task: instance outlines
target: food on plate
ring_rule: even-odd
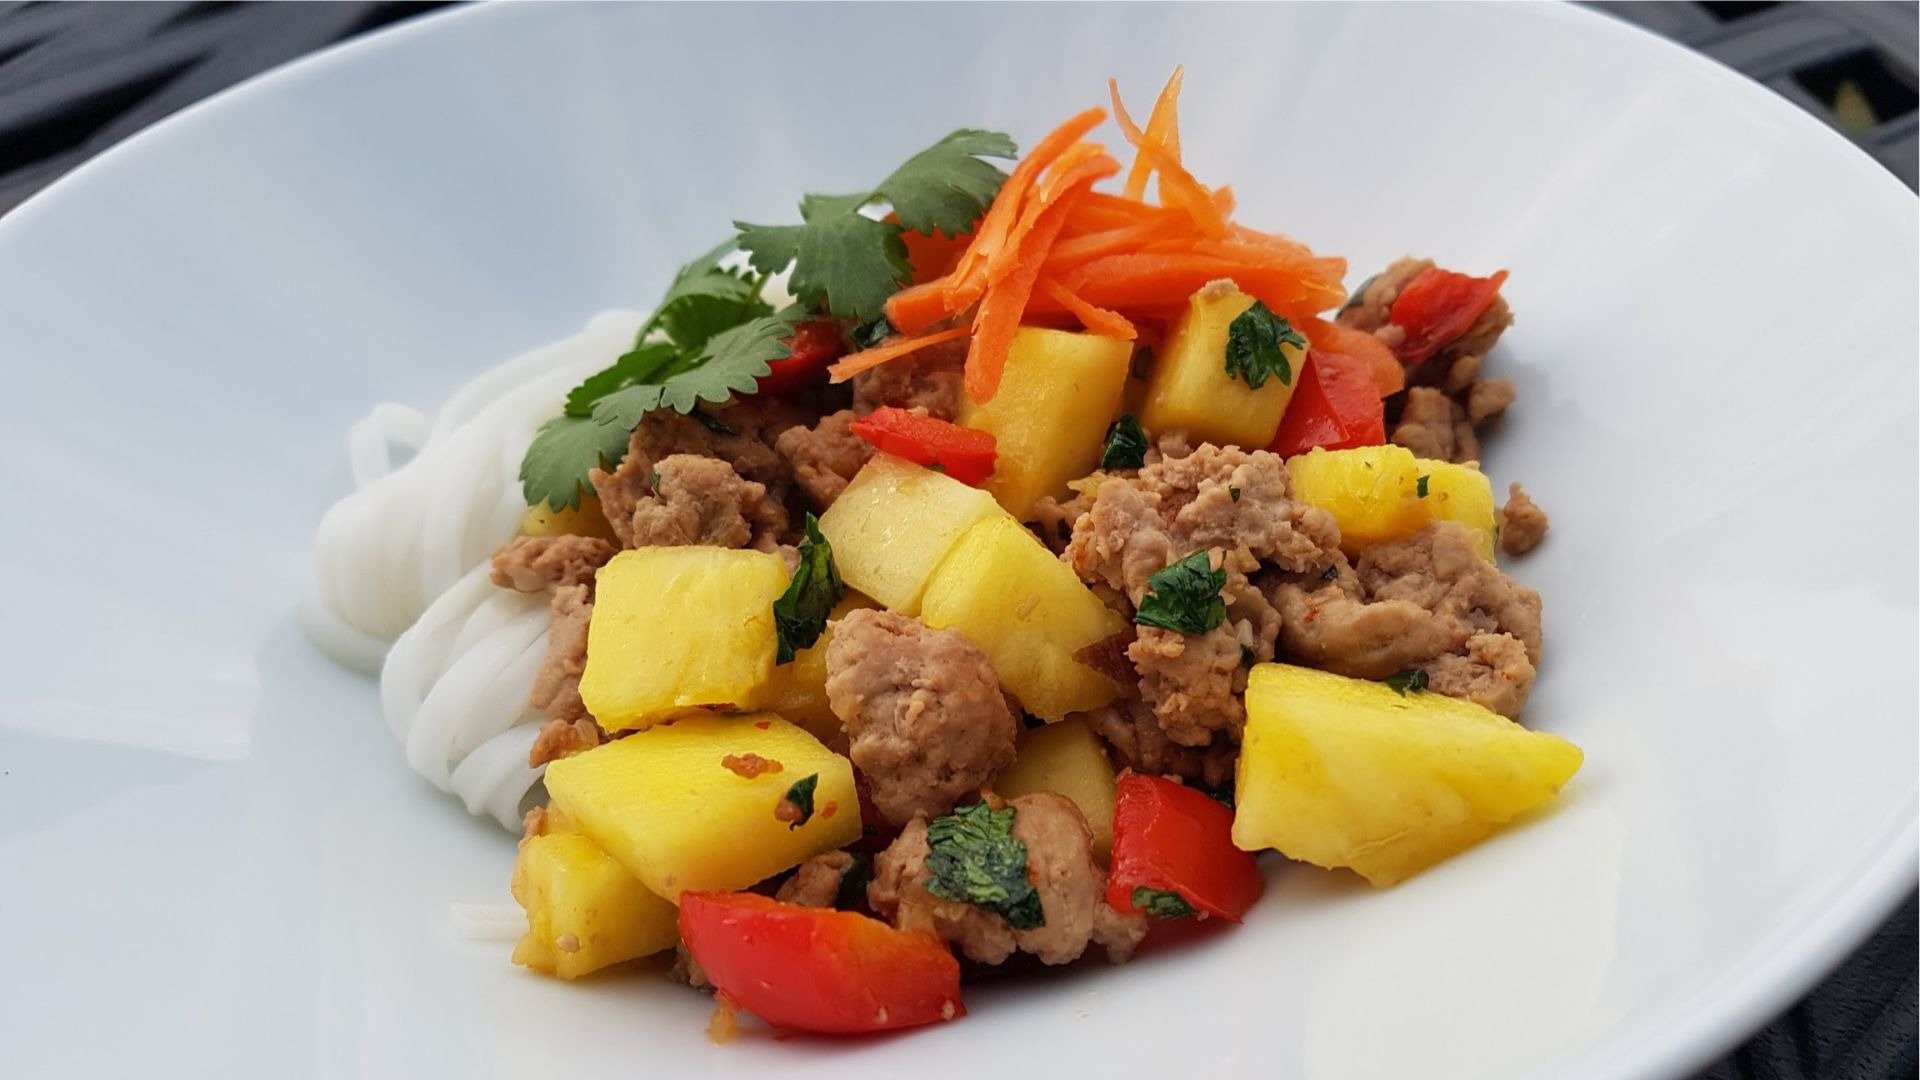
[[[1172,925],[1230,927],[1252,912],[1283,858],[1394,886],[1552,800],[1582,763],[1577,747],[1520,725],[1543,659],[1542,600],[1498,561],[1541,544],[1548,518],[1515,483],[1498,507],[1479,449],[1515,391],[1482,371],[1511,317],[1504,270],[1474,276],[1408,257],[1347,290],[1345,261],[1236,221],[1233,189],[1203,184],[1181,155],[1177,71],[1140,125],[1120,101],[1072,116],[1020,155],[1009,136],[961,129],[921,151],[865,192],[801,198],[797,223],[750,225],[681,268],[650,315],[603,318],[591,334],[482,378],[437,422],[398,412],[355,436],[366,484],[323,524],[317,633],[367,647],[397,634],[382,670],[382,702],[417,771],[524,834],[510,880],[528,924],[514,961],[567,980],[673,950],[675,977],[716,994],[715,1037],[747,1011],[778,1028],[847,1036],[963,1017],[962,983],[1024,955],[1026,968],[1183,945]],[[1093,134],[1111,115],[1132,153],[1124,162]],[[502,492],[500,455],[514,458],[519,490]]]

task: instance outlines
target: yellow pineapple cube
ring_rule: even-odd
[[[635,876],[586,836],[566,831],[552,831],[523,840],[512,872],[511,893],[525,910],[529,928],[512,953],[513,962],[562,979],[573,979],[616,963],[671,949],[677,940],[677,908],[646,888]]]
[[[1050,721],[1110,703],[1119,693],[1113,681],[1074,658],[1081,649],[1123,630],[1126,622],[1103,603],[1024,527],[1003,514],[978,523],[961,538],[927,583],[919,614],[922,621],[933,628],[956,628],[991,660],[1002,684],[1027,711]]]
[[[984,486],[1011,515],[1024,520],[1039,497],[1064,494],[1068,482],[1091,473],[1099,463],[1107,428],[1117,414],[1132,355],[1132,342],[1090,334],[1029,327],[1020,329],[1011,345],[998,393],[984,406],[963,399],[960,424],[993,433],[996,441],[996,470]]]
[[[850,763],[804,730],[770,713],[733,716],[691,716],[651,728],[549,764],[544,780],[554,806],[655,893],[675,902],[684,890],[740,890],[794,866],[812,855],[841,847],[859,837],[862,822]],[[799,821],[787,797],[795,784],[814,776],[811,814]]]
[[[996,776],[991,788],[1003,798],[1050,791],[1067,797],[1078,806],[1092,831],[1096,853],[1104,863],[1110,856],[1113,839],[1113,820],[1116,797],[1115,772],[1100,741],[1082,717],[1074,716],[1024,732],[1018,741],[1015,761]]]
[[[908,615],[916,614],[926,581],[962,534],[977,522],[1004,514],[991,494],[892,455],[875,454],[820,519],[820,530],[832,546],[835,563],[844,582],[887,608]]]
[[[580,688],[581,698],[600,725],[610,731],[643,727],[693,711],[757,708],[773,674],[777,640],[772,605],[787,587],[786,565],[776,554],[711,547],[650,547],[623,551],[599,571]]]
[[[1418,458],[1402,446],[1385,445],[1333,451],[1317,448],[1287,460],[1294,498],[1332,513],[1340,528],[1343,548],[1353,555],[1372,544],[1411,535],[1436,520],[1454,520],[1477,532],[1481,555],[1492,562],[1495,521],[1492,488],[1484,474],[1472,466]]]
[[[1584,756],[1576,746],[1555,736],[1531,731],[1478,705],[1425,691],[1399,692],[1385,684],[1281,664],[1261,664],[1251,671],[1245,698],[1247,718],[1237,772],[1233,841],[1244,850],[1274,848],[1288,857],[1328,868],[1349,867],[1376,886],[1390,886],[1474,845],[1514,817],[1548,802],[1580,767]]]
[[[581,535],[596,537],[617,545],[619,541],[603,513],[597,496],[582,494],[578,507],[553,510],[544,500],[529,507],[523,516],[520,531],[529,536]]]
[[[1287,342],[1280,349],[1290,370],[1286,379],[1270,375],[1257,390],[1243,379],[1228,374],[1226,364],[1230,328],[1256,301],[1227,281],[1212,282],[1192,295],[1155,358],[1139,418],[1151,435],[1184,428],[1195,440],[1262,450],[1272,443],[1302,369],[1306,346]]]

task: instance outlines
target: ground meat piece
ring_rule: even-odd
[[[1451,625],[1434,618],[1430,612],[1411,602],[1369,602],[1356,588],[1320,581],[1316,574],[1299,581],[1291,577],[1277,579],[1270,596],[1281,617],[1280,647],[1282,657],[1357,678],[1379,679],[1446,652],[1464,643]]]
[[[1547,514],[1526,495],[1518,483],[1511,483],[1509,490],[1509,500],[1502,510],[1499,537],[1502,550],[1509,555],[1521,555],[1533,550],[1544,539],[1549,523]]]
[[[542,725],[529,751],[529,766],[536,768],[547,763],[595,748],[604,741],[605,735],[591,716],[582,716],[571,720],[556,718],[549,719]]]
[[[1043,496],[1037,500],[1029,514],[1029,526],[1047,547],[1056,554],[1064,552],[1071,541],[1075,524],[1090,508],[1092,500],[1088,494],[1077,492],[1064,502],[1052,496]]]
[[[778,404],[753,405],[750,399],[710,415],[714,427],[666,408],[646,415],[632,433],[625,457],[612,473],[595,468],[588,476],[613,531],[625,546],[633,546],[633,515],[641,500],[654,493],[652,475],[661,460],[676,455],[695,455],[716,458],[731,465],[740,478],[762,485],[765,502],[783,507],[792,489],[792,475],[786,461],[772,447],[773,440],[800,418]]]
[[[1458,523],[1442,520],[1405,539],[1374,545],[1361,554],[1355,573],[1371,600],[1407,600],[1460,627],[1460,644],[1475,631],[1510,633],[1524,643],[1530,661],[1539,664],[1541,643],[1541,601],[1538,593],[1521,585],[1479,556],[1476,534]]]
[[[529,593],[571,585],[592,585],[597,569],[607,563],[618,550],[606,541],[596,537],[563,534],[554,536],[519,536],[495,552],[491,561],[491,579],[495,585]]]
[[[1210,744],[1202,747],[1183,746],[1169,740],[1149,705],[1135,697],[1126,697],[1111,705],[1084,714],[1093,730],[1112,746],[1119,764],[1143,772],[1176,777],[1212,790],[1222,790],[1232,781],[1239,748],[1224,733],[1218,734]]]
[[[1064,556],[1083,580],[1104,585],[1135,601],[1144,593],[1148,578],[1180,557],[1158,511],[1158,497],[1128,478],[1112,477],[1099,484],[1091,509],[1079,518],[1073,528],[1073,536]]]
[[[729,463],[716,458],[680,453],[657,461],[653,474],[654,494],[638,499],[631,510],[627,540],[632,547],[705,545],[732,548],[753,547],[767,552],[775,549],[790,526],[785,506],[768,499],[765,485],[742,478]]]
[[[1510,718],[1520,714],[1529,695],[1536,671],[1524,644],[1512,635],[1480,632],[1467,639],[1465,653],[1454,653],[1435,658],[1424,665],[1429,677],[1429,689],[1447,696],[1469,700]]]
[[[1223,730],[1237,736],[1245,721],[1244,707],[1234,692],[1235,675],[1243,670],[1241,644],[1234,624],[1225,623],[1203,634],[1189,635],[1150,626],[1139,627],[1137,639],[1127,652],[1139,675],[1139,693],[1152,709],[1168,739],[1183,746],[1206,746]]]
[[[1365,282],[1365,289],[1338,313],[1337,321],[1342,325],[1374,333],[1392,348],[1401,342],[1397,329],[1390,325],[1390,312],[1392,304],[1406,284],[1421,273],[1435,265],[1432,260],[1403,256]]]
[[[812,857],[801,864],[792,877],[781,885],[775,895],[776,900],[808,907],[829,908],[834,907],[844,875],[854,864],[854,856],[844,851],[830,851]]]
[[[698,962],[692,956],[683,942],[675,942],[675,959],[668,972],[668,978],[673,981],[683,983],[697,990],[711,990],[713,985]]]
[[[957,417],[963,398],[963,369],[968,343],[964,340],[930,346],[915,353],[863,371],[852,378],[855,413],[863,415],[878,407],[925,408],[928,414],[940,419],[952,420]]]
[[[1484,357],[1514,320],[1511,310],[1504,296],[1496,295],[1494,300],[1461,335],[1443,346],[1439,354],[1450,364],[1462,357],[1471,356]]]
[[[831,710],[840,718],[851,740],[850,758],[872,784],[871,798],[876,808],[889,823],[904,824],[917,814],[935,818],[948,813],[959,799],[983,786],[997,770],[1012,762],[1018,727],[989,659],[956,630],[932,630],[914,619],[883,611],[859,608],[838,620],[828,649],[826,690]]]
[[[1515,390],[1511,381],[1503,378],[1479,379],[1469,386],[1465,407],[1469,422],[1477,426],[1501,414],[1515,400]]]
[[[1477,461],[1480,453],[1479,444],[1466,410],[1458,403],[1438,390],[1427,387],[1408,388],[1401,417],[1392,434],[1392,441],[1412,451],[1417,457],[1454,462]]]
[[[1454,358],[1448,366],[1441,386],[1449,396],[1457,397],[1470,389],[1484,364],[1484,357],[1476,354]]]
[[[1015,930],[997,915],[967,903],[939,898],[926,891],[928,844],[925,820],[916,817],[875,861],[875,876],[868,889],[868,901],[875,911],[901,928],[935,933],[976,963],[1000,964],[1017,950],[1031,953],[1047,964],[1062,964],[1077,959],[1091,942],[1102,945],[1113,962],[1125,961],[1146,932],[1145,919],[1139,915],[1121,915],[1104,902],[1105,869],[1094,860],[1090,831],[1076,805],[1058,794],[1046,792],[1021,796],[1008,803],[1016,812],[1011,834],[1027,846],[1028,878],[1039,894],[1045,922],[1030,930]]]
[[[579,693],[579,681],[586,662],[587,638],[592,609],[591,593],[587,585],[568,585],[555,590],[551,603],[547,652],[536,674],[530,698],[532,706],[545,712],[551,725],[555,721],[570,725],[583,720],[592,721]]]
[[[812,427],[796,426],[782,433],[776,440],[775,448],[790,465],[797,485],[817,511],[828,508],[872,455],[874,447],[849,429],[849,423],[858,417],[854,410],[846,409],[827,415]]]

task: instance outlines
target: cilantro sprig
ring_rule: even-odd
[[[1168,890],[1160,890],[1145,886],[1135,886],[1130,895],[1131,905],[1154,919],[1176,919],[1192,917],[1196,912],[1180,893]]]
[[[982,157],[1011,159],[1018,154],[1014,142],[1004,134],[964,129],[952,133],[911,158],[870,191],[844,195],[806,195],[800,203],[801,225],[764,225],[736,222],[739,246],[750,254],[750,266],[768,276],[792,265],[789,288],[808,307],[864,324],[882,316],[885,300],[912,278],[902,231],[957,236],[971,229],[998,191],[1006,175]],[[880,202],[891,204],[898,224],[884,222],[862,212]]]
[[[1272,312],[1263,302],[1256,301],[1230,323],[1224,358],[1226,374],[1231,378],[1239,378],[1251,389],[1260,389],[1269,377],[1277,376],[1282,385],[1291,385],[1292,369],[1286,353],[1286,345],[1303,351],[1308,345],[1307,339],[1295,329],[1287,319]]]
[[[1212,570],[1209,552],[1203,548],[1148,577],[1148,592],[1140,601],[1134,618],[1135,624],[1156,627],[1188,635],[1206,634],[1226,619],[1227,609],[1221,590],[1227,585],[1226,569]]]
[[[799,547],[799,562],[786,590],[772,605],[777,637],[777,664],[791,663],[799,650],[813,646],[824,632],[828,617],[843,595],[843,584],[834,563],[831,545],[822,534],[815,516],[809,512],[804,519],[804,537]]]
[[[980,907],[1001,917],[1016,930],[1034,929],[1045,924],[1045,913],[1038,893],[1027,877],[1028,850],[1024,842],[1010,835],[1017,811],[1010,807],[996,811],[976,802],[927,825],[929,851],[925,866],[934,876],[924,886],[935,896]]]
[[[1109,471],[1142,468],[1149,445],[1147,437],[1139,421],[1131,412],[1121,414],[1108,429],[1099,468]]]

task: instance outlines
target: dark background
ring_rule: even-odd
[[[0,3],[0,215],[102,149],[177,110],[242,79],[327,45],[445,5],[437,3]],[[1589,5],[1672,38],[1745,73],[1824,120],[1914,188],[1920,143],[1916,141],[1916,3],[1602,2]],[[1915,899],[1911,898],[1866,944],[1808,998],[1695,1080],[1911,1080],[1920,1074],[1920,1052],[1916,1048],[1916,958],[1920,956]]]

